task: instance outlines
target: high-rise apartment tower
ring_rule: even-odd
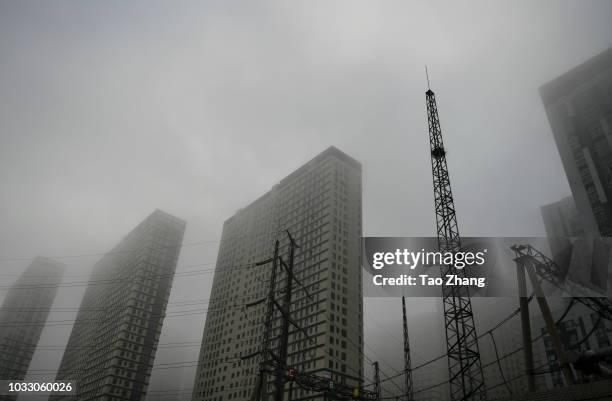
[[[225,221],[199,359],[192,399],[196,401],[248,400],[256,384],[261,359],[257,357],[244,358],[261,349],[266,302],[248,308],[243,305],[265,298],[268,292],[271,264],[253,267],[253,263],[272,257],[276,240],[280,240],[280,255],[286,259],[288,242],[285,230],[289,231],[299,246],[296,250],[294,270],[297,279],[307,290],[309,297],[300,285],[294,284],[290,316],[309,336],[291,325],[289,336],[287,366],[302,372],[308,372],[350,385],[358,384],[363,378],[362,350],[363,346],[363,316],[360,241],[362,231],[361,164],[334,147],[330,147],[281,181],[268,192]],[[321,400],[322,395],[294,387],[291,400]],[[280,314],[277,307],[274,317],[271,348],[277,347],[280,330]],[[278,268],[276,299],[281,303],[286,277]],[[273,376],[268,375],[269,395],[273,390]]]
[[[157,210],[142,222],[96,264],[85,293],[59,369],[57,379],[76,383],[77,394],[58,399],[85,401],[143,401],[145,397],[153,364],[185,227],[185,222],[162,211]]]
[[[0,379],[18,381],[24,379],[56,295],[58,285],[61,281],[65,267],[58,262],[44,257],[36,257],[8,291],[0,309]]]
[[[576,205],[581,225],[586,234],[607,236],[612,236],[612,55],[612,48],[583,63],[541,87],[540,92],[573,195]]]

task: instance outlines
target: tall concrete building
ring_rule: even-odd
[[[61,281],[65,267],[57,261],[37,256],[8,291],[0,309],[0,379],[13,380],[17,381],[25,378],[30,363],[56,295],[58,285]]]
[[[265,303],[247,308],[243,305],[265,298],[269,288],[270,265],[251,267],[252,263],[272,257],[276,238],[281,241],[280,254],[286,257],[287,245],[285,230],[289,231],[300,247],[296,251],[294,270],[297,278],[308,290],[310,297],[298,286],[294,286],[290,317],[309,334],[310,339],[293,327],[289,339],[287,364],[301,372],[313,373],[351,385],[360,382],[363,376],[362,350],[363,346],[363,315],[360,240],[362,229],[361,164],[334,147],[330,147],[281,181],[268,192],[225,221],[199,359],[192,399],[199,401],[245,400],[249,398],[258,379],[259,357],[243,358],[261,349]],[[291,395],[293,400],[321,400],[323,396],[296,387]],[[272,346],[278,347],[280,315],[276,310]],[[279,275],[278,298],[282,292],[285,275]],[[270,381],[268,387],[271,393],[273,388]]]
[[[185,222],[164,212],[157,210],[142,222],[96,264],[85,293],[60,366],[57,379],[76,383],[77,394],[58,399],[108,401],[144,401],[152,367],[184,232]]]
[[[558,201],[541,207],[541,214],[549,241],[552,239],[578,237],[585,233],[581,226],[577,209],[574,200],[572,196],[568,196]],[[551,247],[557,249],[557,244],[550,243]],[[564,244],[559,244],[562,250]]]
[[[541,87],[540,92],[573,195],[584,231],[588,234],[606,236],[612,236],[612,141],[612,49],[609,49],[587,61]]]

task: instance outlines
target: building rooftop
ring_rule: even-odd
[[[271,190],[267,192],[246,206],[240,209],[232,216],[225,221],[225,224],[233,220],[233,218],[243,210],[256,204],[262,201],[269,196],[273,190],[281,187],[309,169],[314,164],[325,159],[330,156],[334,156],[344,161],[360,171],[362,167],[360,162],[350,156],[334,146],[330,146],[322,152],[284,178],[278,183],[273,186]]]
[[[570,92],[586,81],[607,70],[612,70],[612,48],[610,48],[589,59],[558,77],[543,85],[539,89],[542,99],[545,104],[551,103]]]

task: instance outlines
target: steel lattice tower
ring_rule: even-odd
[[[468,288],[464,286],[450,286],[442,285],[442,291],[449,372],[449,378],[451,401],[486,400],[486,394],[470,297]],[[457,252],[461,250],[461,245],[446,158],[434,92],[428,87],[426,98],[430,142],[438,244],[440,252]],[[449,274],[455,274],[459,276],[464,276],[463,269],[455,269],[453,265],[441,266],[442,278]]]
[[[403,326],[404,351],[405,387],[406,397],[406,401],[414,401],[414,396],[413,377],[411,363],[409,336],[407,322],[406,308],[405,297],[402,295]]]

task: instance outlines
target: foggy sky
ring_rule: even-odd
[[[545,234],[538,208],[571,193],[536,88],[612,45],[612,2],[606,1],[521,1],[419,2],[414,1],[202,2],[106,1],[0,2],[0,259],[97,253],[108,250],[157,207],[188,221],[185,243],[220,239],[223,220],[271,188],[279,180],[332,144],[363,163],[364,236],[432,236],[435,226],[424,94],[426,87],[424,67],[427,63],[437,97],[461,234],[473,236],[525,236]],[[200,341],[205,314],[166,319],[161,342]],[[208,298],[212,274],[176,279],[169,302]],[[218,242],[184,247],[178,266],[215,263]],[[63,259],[68,268],[66,282],[81,281],[100,256]],[[183,383],[169,383],[168,388],[190,388],[194,367],[154,372],[152,390],[173,375],[183,375]],[[197,347],[158,351],[157,363],[196,360]],[[70,325],[46,326],[41,345],[61,345],[66,343]],[[55,307],[76,307],[85,287],[61,288]],[[11,283],[27,264],[27,259],[1,262],[3,287]],[[33,369],[56,369],[62,352],[38,350]],[[374,346],[381,330],[366,321],[366,342]],[[76,313],[51,313],[49,320],[73,319]],[[399,325],[391,316],[379,316],[382,325]]]

